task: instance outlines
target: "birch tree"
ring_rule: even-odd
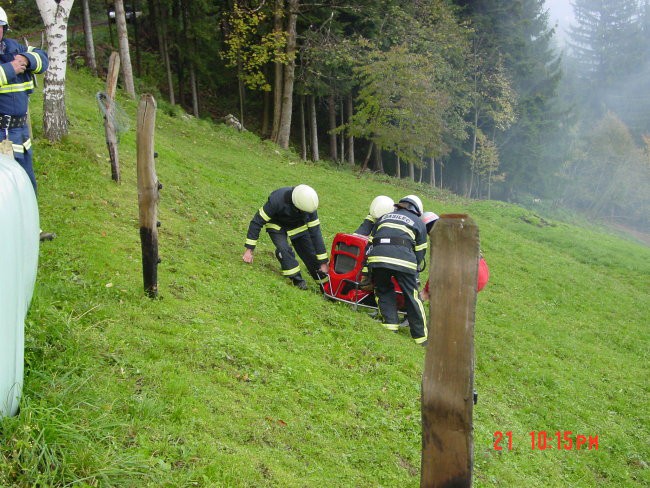
[[[49,0],[36,0],[45,28],[49,61],[49,67],[44,76],[43,100],[43,129],[45,137],[52,142],[57,142],[68,133],[68,122],[65,103],[65,82],[67,63],[67,26],[71,8],[74,0],[61,0],[57,3]]]
[[[115,0],[115,13],[118,36],[118,41],[122,72],[124,81],[124,88],[128,95],[132,98],[136,97],[134,85],[134,81],[128,41],[128,35],[124,5],[123,0]]]

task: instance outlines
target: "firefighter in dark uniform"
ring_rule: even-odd
[[[36,192],[37,186],[32,165],[32,155],[31,142],[27,125],[27,116],[29,96],[34,90],[33,74],[41,73],[47,70],[49,61],[46,53],[39,49],[22,45],[16,41],[3,37],[8,28],[7,13],[0,7],[0,24],[1,28],[0,43],[0,141],[9,139],[13,142],[14,158],[25,169]]]
[[[393,210],[394,206],[394,202],[389,196],[380,195],[375,197],[371,203],[369,209],[369,213],[359,227],[354,231],[354,235],[369,236],[376,221],[385,214]]]
[[[34,74],[42,73],[47,70],[49,63],[47,54],[42,50],[32,47],[27,47],[12,39],[4,37],[9,27],[6,12],[0,6],[0,141],[8,139],[12,142],[14,158],[26,172],[36,193],[37,188],[32,159],[32,145],[27,124],[27,117],[29,98],[34,89]],[[41,240],[51,238],[52,234],[45,235],[41,234]]]
[[[398,331],[399,325],[396,292],[391,278],[394,276],[404,295],[408,321],[412,337],[417,344],[426,345],[427,335],[424,306],[418,296],[418,274],[424,262],[427,245],[427,234],[425,224],[421,221],[422,203],[416,195],[408,195],[397,203],[393,212],[385,214],[374,226],[370,236],[372,244],[367,260],[371,273],[376,297],[385,328],[392,331]]]
[[[250,222],[245,244],[246,250],[242,259],[248,263],[253,263],[253,254],[262,228],[265,227],[276,249],[275,254],[281,266],[282,274],[290,279],[294,285],[302,289],[307,289],[307,285],[300,272],[300,266],[294,254],[294,249],[305,265],[309,274],[319,283],[326,283],[329,279],[328,257],[320,228],[320,223],[317,212],[318,198],[316,191],[307,185],[302,184],[295,187],[283,187],[272,192],[267,201],[258,211]]]

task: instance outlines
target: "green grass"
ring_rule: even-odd
[[[235,487],[419,487],[420,449],[420,386],[424,355],[404,331],[391,335],[364,313],[322,299],[314,283],[306,293],[289,286],[281,276],[269,239],[262,235],[253,267],[240,261],[249,220],[273,188],[305,182],[317,189],[321,200],[320,216],[327,245],[337,232],[355,230],[374,195],[420,193],[426,207],[438,212],[468,212],[478,224],[492,279],[478,298],[476,317],[476,384],[480,400],[474,411],[475,487],[646,486],[650,483],[649,343],[650,303],[650,249],[601,230],[543,218],[526,209],[497,202],[467,201],[415,184],[377,176],[358,178],[347,170],[323,164],[307,164],[252,135],[184,116],[160,102],[156,125],[157,174],[163,185],[159,210],[159,300],[147,299],[143,293],[135,168],[135,130],[123,135],[120,145],[122,184],[112,182],[95,94],[104,84],[79,72],[70,72],[66,92],[71,135],[53,146],[40,137],[40,123],[34,125],[41,228],[58,233],[57,240],[42,244],[35,294],[26,324],[26,377],[20,416],[0,422],[0,486]],[[541,430],[598,436],[599,450],[531,450],[529,432]],[[494,451],[494,431],[512,431],[514,450]],[[137,102],[120,97],[119,102],[134,121]],[[33,120],[40,121],[41,101],[37,93],[32,103]]]

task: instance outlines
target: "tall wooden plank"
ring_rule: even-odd
[[[117,182],[121,181],[117,140],[117,130],[115,126],[115,106],[114,101],[117,87],[117,83],[120,66],[120,58],[118,52],[113,52],[109,58],[109,62],[106,85],[106,93],[107,97],[104,101],[105,107],[105,135],[111,166],[112,179]]]
[[[474,329],[479,250],[478,228],[469,216],[462,214],[441,215],[431,232],[430,277],[430,303],[428,340],[422,384],[422,459],[421,488],[470,488],[472,481],[473,453],[472,426],[474,359]]]
[[[137,121],[137,172],[139,215],[140,233],[142,253],[144,287],[146,294],[153,298],[157,296],[158,290],[157,273],[158,257],[157,206],[161,187],[155,171],[154,156],[154,138],[155,120],[157,105],[153,96],[148,93],[141,97],[138,108]]]

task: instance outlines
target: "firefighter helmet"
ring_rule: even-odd
[[[0,8],[0,26],[7,26],[8,28],[8,19],[7,15],[5,11],[1,6]]]
[[[399,203],[410,204],[410,210],[414,211],[418,216],[422,216],[423,207],[420,198],[415,195],[407,195],[400,200]]]
[[[394,207],[394,202],[389,196],[380,195],[373,199],[370,205],[369,212],[372,217],[377,220],[385,214],[391,212]]]
[[[421,217],[422,222],[424,223],[427,229],[427,232],[431,232],[430,231],[433,225],[439,218],[439,216],[433,212],[427,211],[422,214]]]
[[[319,201],[318,196],[315,190],[309,186],[304,184],[300,184],[293,189],[292,194],[292,202],[299,210],[310,213],[315,211],[318,207]]]

